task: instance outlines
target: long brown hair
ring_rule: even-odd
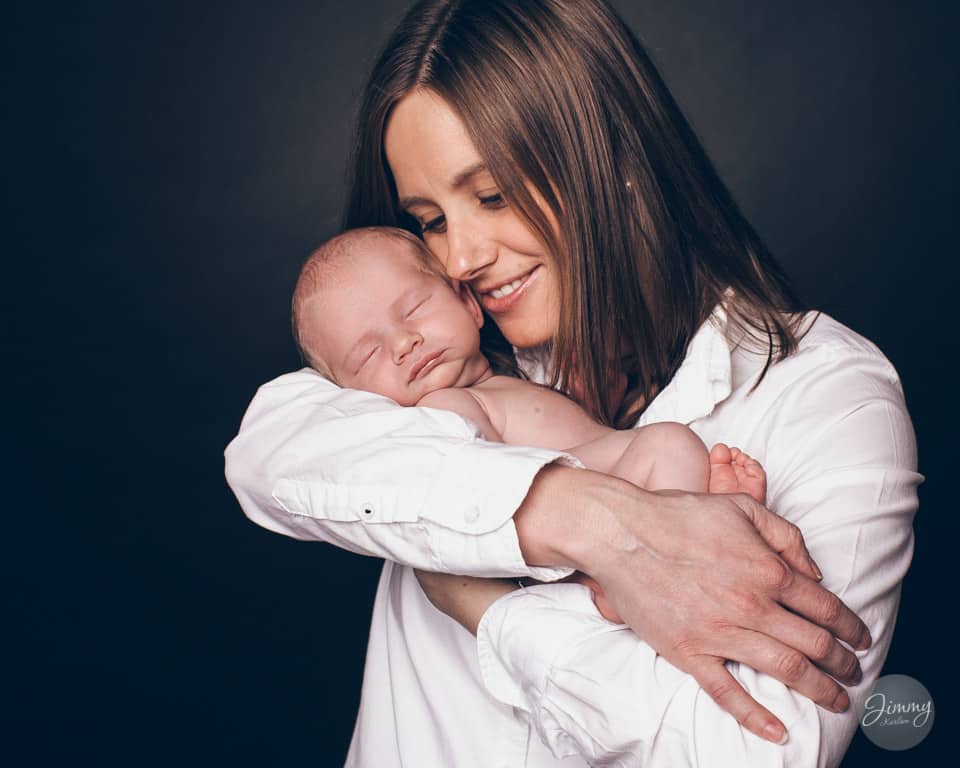
[[[396,188],[383,151],[384,132],[393,106],[416,87],[436,91],[460,117],[502,194],[549,248],[558,265],[562,311],[552,348],[552,384],[566,388],[578,380],[582,404],[602,423],[625,428],[677,371],[691,338],[722,301],[730,323],[764,342],[768,365],[796,351],[800,305],[783,273],[735,203],[641,44],[604,0],[423,0],[411,8],[388,42],[372,72],[358,117],[353,180],[345,221],[348,227],[385,223],[418,231],[416,223],[397,207]],[[525,184],[536,189],[560,227],[555,232]],[[622,371],[629,385],[622,402],[613,402],[614,378]],[[505,346],[502,336],[484,344]]]

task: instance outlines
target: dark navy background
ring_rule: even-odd
[[[223,480],[222,454],[258,384],[298,365],[288,329],[288,301],[299,262],[338,223],[353,115],[364,76],[406,1],[73,4],[7,11],[4,25],[7,205],[3,328],[7,462],[7,692],[14,711],[4,749],[15,764],[341,765],[358,704],[368,620],[380,563],[325,546],[284,539],[246,522]],[[950,731],[957,638],[948,625],[956,610],[955,433],[955,267],[960,77],[952,2],[621,1],[616,4],[642,37],[740,203],[810,302],[877,342],[900,370],[919,439],[922,486],[914,565],[905,583],[897,633],[885,670],[917,677],[931,692],[939,711],[930,739],[909,753],[883,753],[858,734],[844,766],[927,765]]]

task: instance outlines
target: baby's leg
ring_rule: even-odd
[[[601,437],[566,450],[566,452],[576,456],[588,469],[606,474],[615,474],[615,469],[629,446],[634,437],[631,430],[625,430],[619,431],[610,429]],[[639,484],[636,480],[630,481]]]
[[[699,492],[707,491],[710,470],[709,457],[705,446],[699,437],[687,427],[678,423],[665,422],[634,429],[636,434],[614,471],[615,475],[628,479],[627,475],[640,470],[646,471],[646,481],[637,483],[648,490],[672,489]]]
[[[612,431],[601,438],[569,450],[590,469],[619,477],[648,490],[672,489],[702,492],[707,490],[710,467],[707,451],[699,437],[684,425],[667,422],[629,430]]]

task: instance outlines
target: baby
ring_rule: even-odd
[[[598,424],[572,400],[549,388],[509,376],[495,375],[480,348],[479,330],[485,318],[477,301],[466,285],[456,291],[422,240],[400,229],[368,228],[349,231],[333,238],[311,254],[301,271],[293,296],[293,331],[305,362],[339,386],[381,394],[404,406],[420,406],[454,411],[474,423],[487,440],[562,450],[578,458],[588,469],[614,475],[649,490],[668,489],[722,493],[746,492],[763,503],[767,478],[759,463],[737,449],[718,443],[709,454],[699,437],[684,425],[667,422],[621,431]]]

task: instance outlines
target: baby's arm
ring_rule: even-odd
[[[504,442],[500,432],[493,424],[489,415],[479,399],[467,388],[447,388],[430,392],[418,401],[417,407],[427,407],[451,411],[460,415],[477,425],[481,432],[483,438],[489,441]]]
[[[636,429],[618,431],[599,424],[578,404],[559,392],[524,381],[502,377],[495,377],[477,386],[473,396],[484,404],[487,413],[500,415],[500,433],[504,442],[563,450],[575,456],[589,469],[618,477],[648,490],[673,489],[700,492],[706,491],[710,469],[707,451],[701,440],[686,426],[674,423],[656,424]]]

